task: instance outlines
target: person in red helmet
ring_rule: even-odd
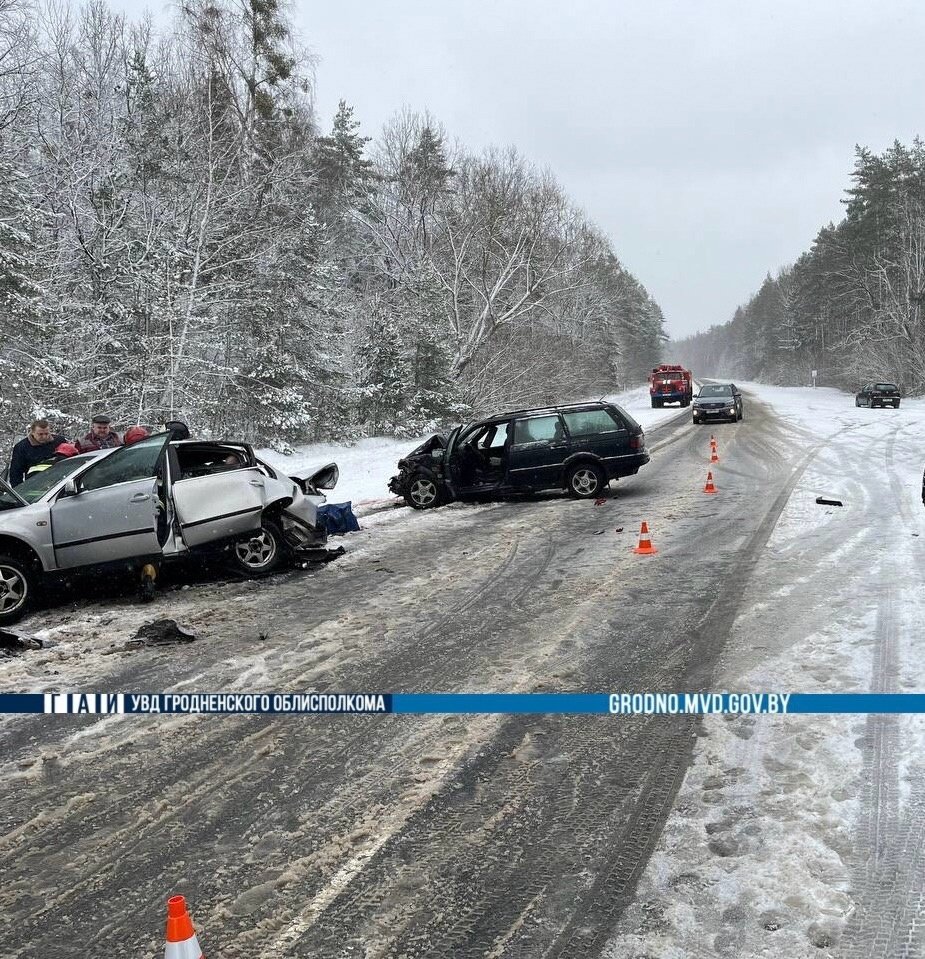
[[[123,436],[123,445],[128,446],[148,437],[149,433],[145,428],[139,425],[135,425],[126,430]]]

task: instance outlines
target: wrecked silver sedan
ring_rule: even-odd
[[[310,556],[323,548],[327,535],[317,507],[326,501],[320,490],[334,488],[339,474],[334,463],[310,475],[286,477],[258,459],[247,443],[190,440],[172,441],[169,433],[160,433],[125,447],[64,459],[13,488],[0,480],[0,624],[15,622],[27,612],[44,580],[58,574],[115,564],[139,568],[204,552],[223,552],[232,566],[245,575],[262,576],[277,568],[288,553]]]

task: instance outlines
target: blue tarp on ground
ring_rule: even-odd
[[[359,523],[352,509],[352,502],[338,504],[329,503],[318,507],[319,520],[323,522],[329,535],[340,535],[360,530]]]

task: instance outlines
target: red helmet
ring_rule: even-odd
[[[148,431],[142,426],[137,425],[129,428],[125,433],[123,437],[123,444],[127,446],[148,437]]]
[[[69,442],[64,442],[55,447],[55,454],[60,456],[69,457],[78,455],[80,451],[77,446]]]

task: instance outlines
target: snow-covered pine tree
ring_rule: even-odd
[[[344,216],[347,208],[354,205],[362,206],[366,195],[375,177],[373,163],[364,154],[370,138],[359,134],[360,123],[354,117],[354,109],[341,99],[329,135],[316,137],[311,152],[311,164],[315,178],[312,193],[312,200],[321,221],[330,225]]]
[[[356,352],[358,415],[372,436],[380,432],[402,433],[406,430],[404,418],[409,398],[409,373],[402,327],[394,311],[385,303],[379,302],[374,308],[367,324],[361,333]]]

